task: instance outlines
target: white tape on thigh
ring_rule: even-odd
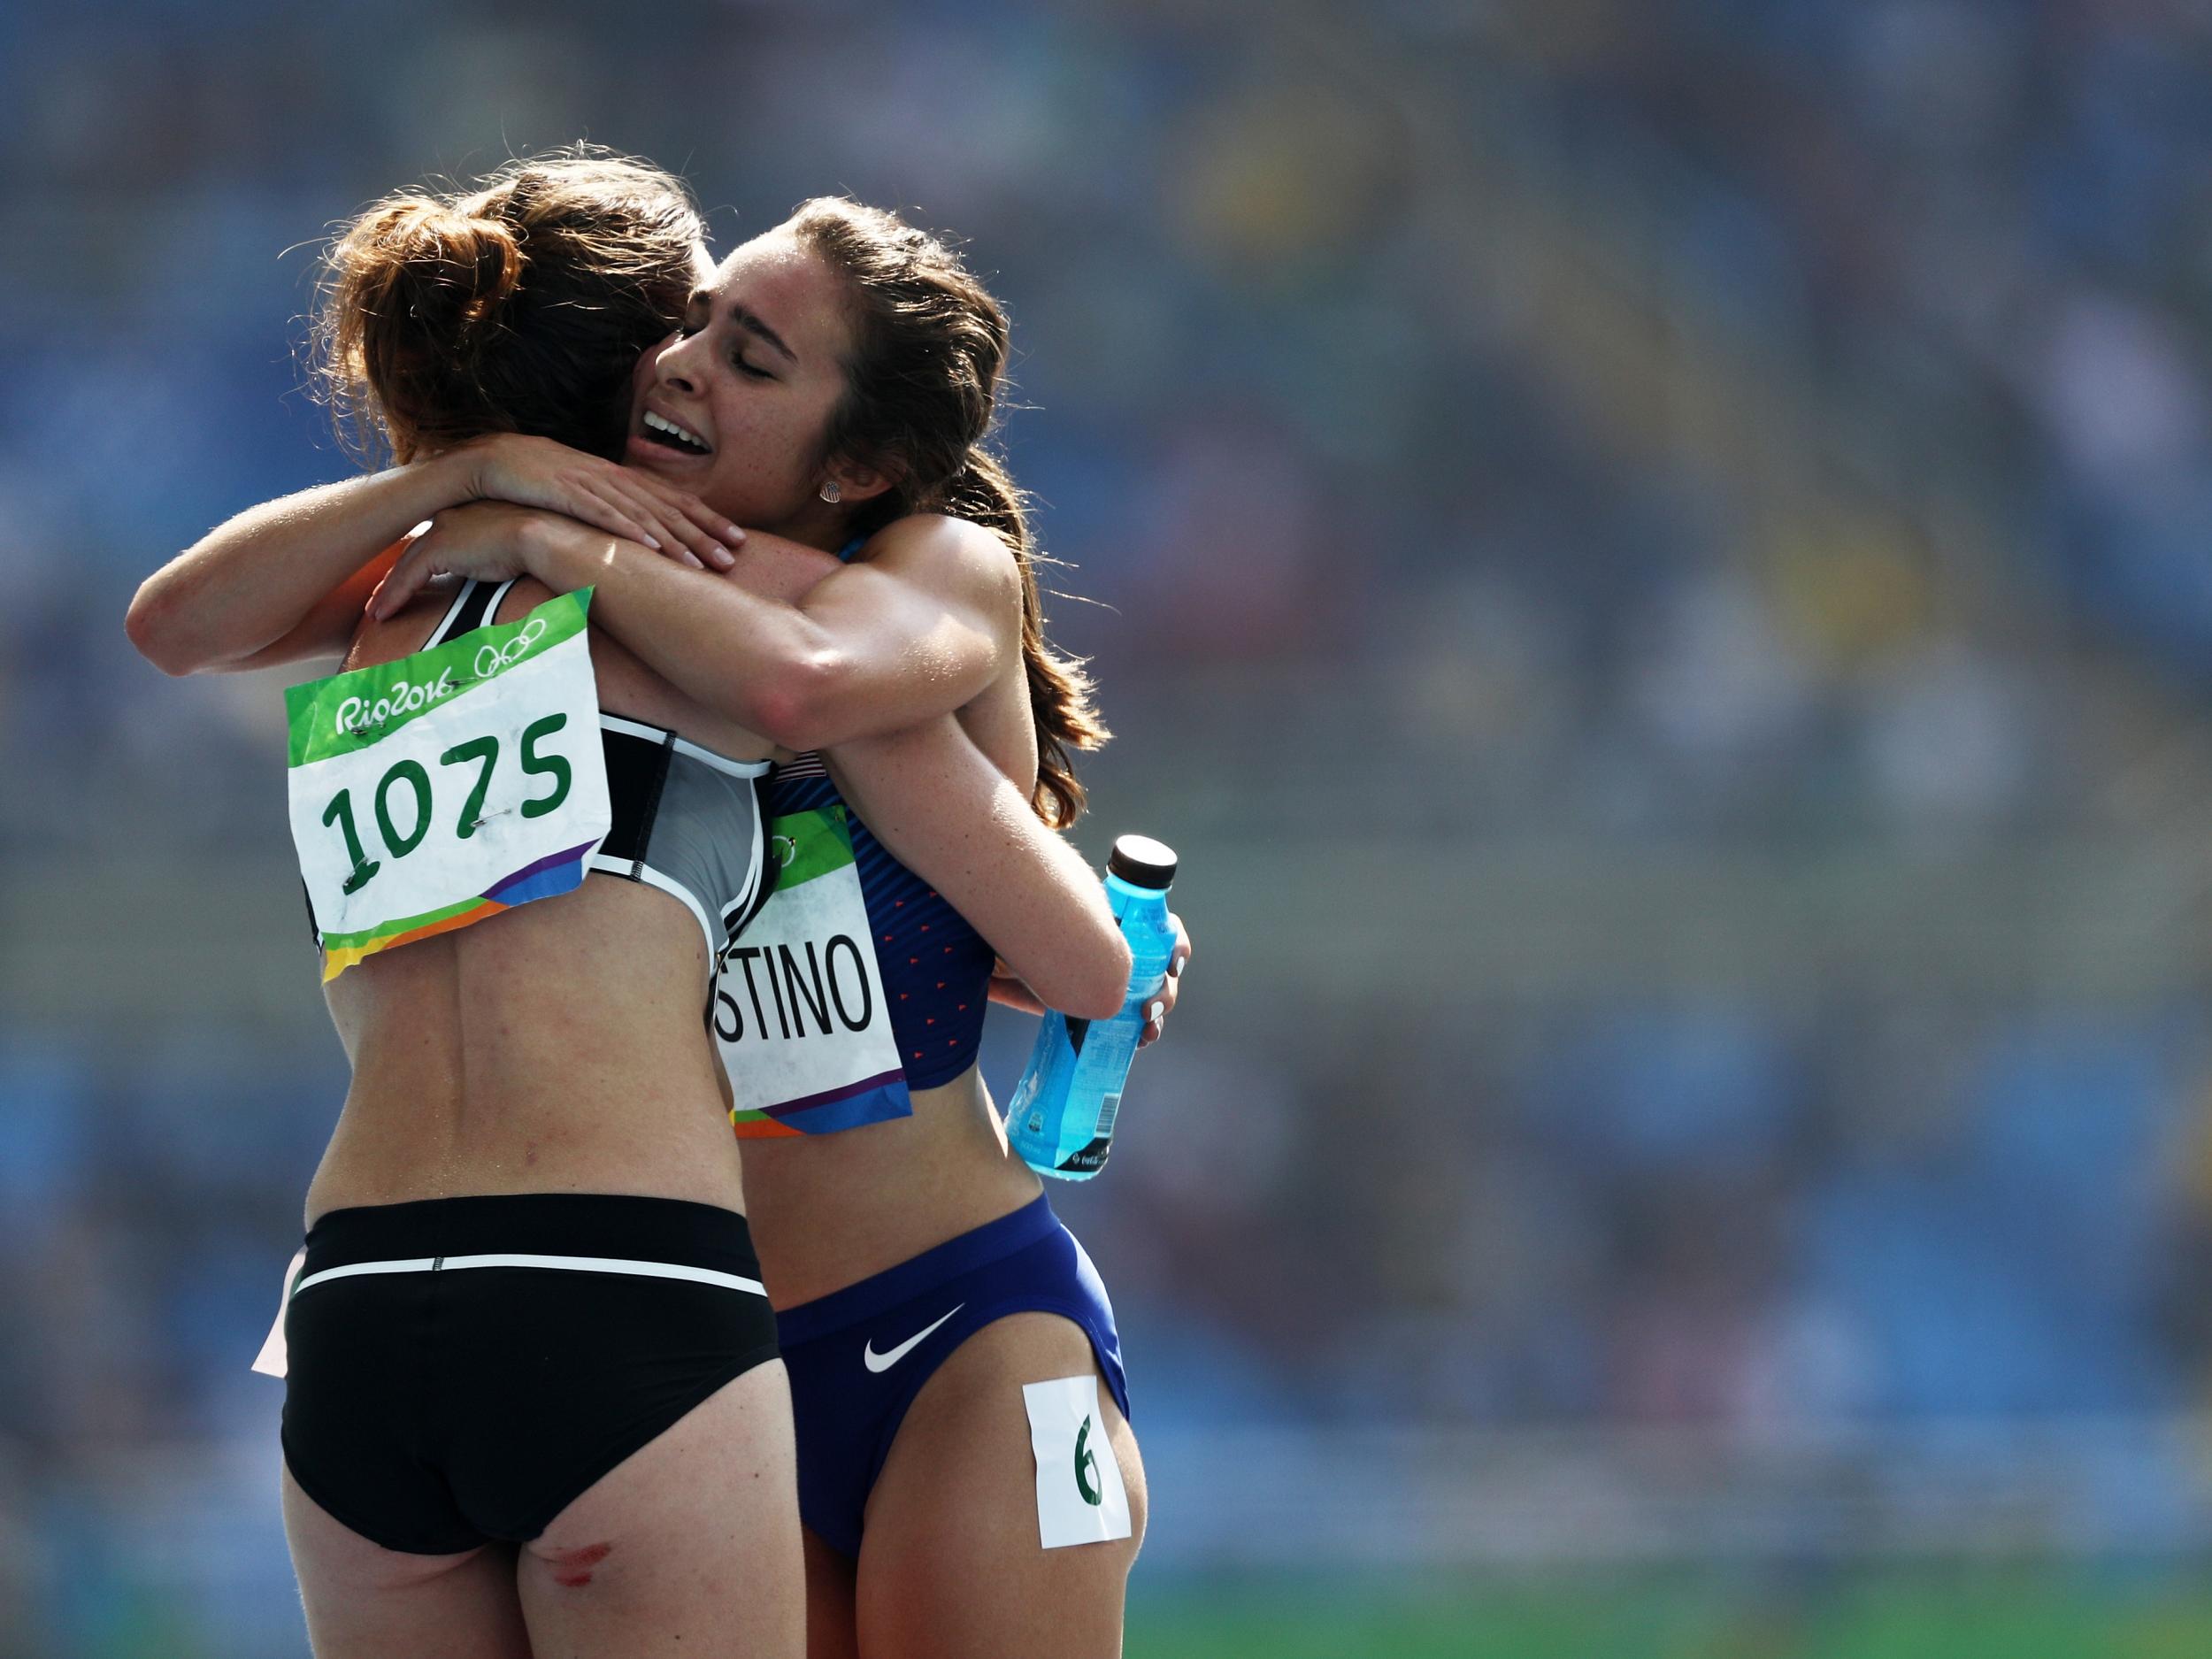
[[[1099,1406],[1095,1373],[1023,1386],[1036,1466],[1036,1487],[1041,1547],[1048,1548],[1129,1538],[1133,1530],[1125,1488]]]

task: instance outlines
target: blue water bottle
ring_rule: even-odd
[[[1177,856],[1168,846],[1147,837],[1128,834],[1115,841],[1105,882],[1108,898],[1133,954],[1128,995],[1120,1012],[1107,1020],[1083,1020],[1055,1011],[1045,1014],[1033,1052],[1009,1103],[1007,1123],[1010,1145],[1041,1175],[1079,1181],[1094,1177],[1107,1160],[1125,1079],[1146,1023],[1148,1007],[1159,996],[1176,941],[1168,917],[1167,893],[1177,872]]]

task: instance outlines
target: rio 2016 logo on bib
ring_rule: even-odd
[[[715,1038],[732,1087],[733,1130],[741,1139],[829,1133],[912,1114],[843,807],[832,805],[771,819],[768,849],[778,872],[771,898],[718,961],[712,1007]]]
[[[481,921],[517,904],[573,890],[611,822],[586,622],[590,589],[551,598],[516,622],[480,628],[426,652],[288,688],[290,819],[303,879],[324,947],[326,982],[372,954]]]

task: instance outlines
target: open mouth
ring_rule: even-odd
[[[712,454],[711,447],[686,427],[649,409],[643,415],[641,438],[688,456],[704,456]]]

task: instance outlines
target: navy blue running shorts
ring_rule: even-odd
[[[971,1333],[1009,1314],[1034,1311],[1062,1315],[1085,1330],[1103,1378],[1125,1417],[1130,1413],[1125,1379],[1111,1304],[1091,1260],[1041,1196],[1021,1209],[856,1284],[779,1313],[776,1322],[793,1394],[802,1520],[822,1540],[849,1558],[859,1555],[865,1504],[905,1414],[928,1379]]]

